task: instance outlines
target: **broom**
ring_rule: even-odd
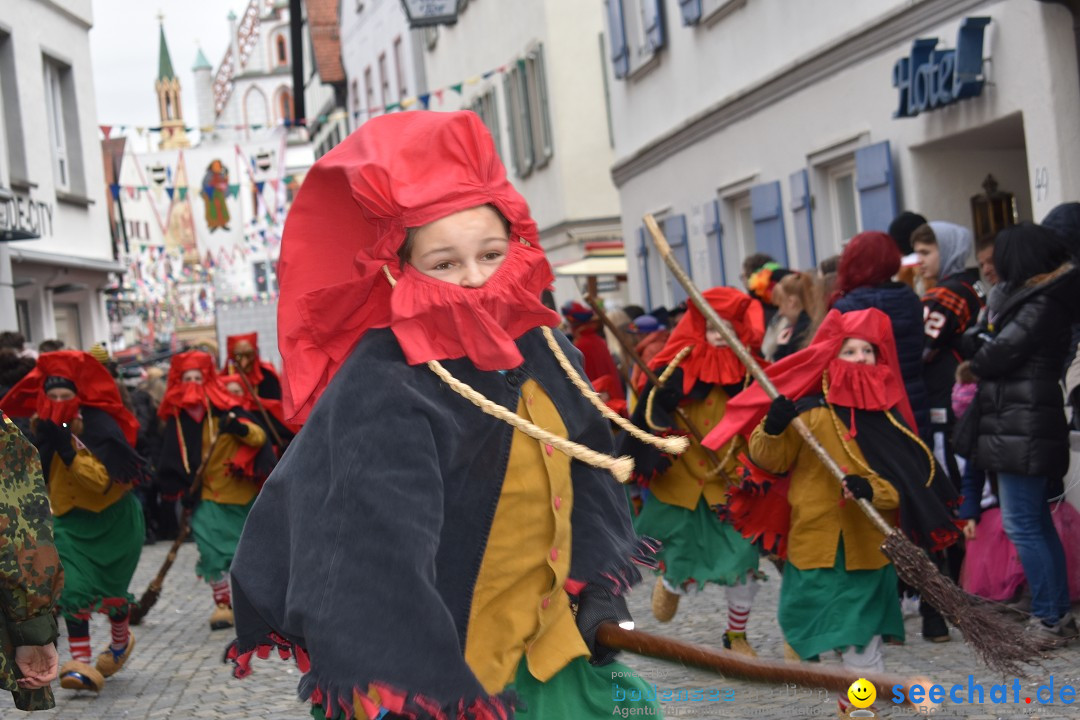
[[[861,677],[875,686],[878,697],[883,701],[891,695],[895,686],[905,688],[905,703],[928,713],[938,709],[931,703],[912,703],[908,689],[917,684],[927,689],[934,683],[926,678],[908,678],[880,673],[858,672],[846,667],[825,667],[818,663],[801,663],[781,662],[745,657],[730,651],[718,652],[709,648],[635,630],[624,628],[613,622],[606,622],[597,627],[597,642],[607,647],[707,671],[723,677],[737,678],[753,682],[779,684],[793,684],[805,689],[826,689],[845,696],[850,686]]]
[[[881,549],[893,564],[900,579],[917,590],[924,599],[960,630],[965,639],[989,667],[1006,675],[1020,675],[1020,664],[1031,664],[1042,649],[1038,641],[1024,633],[1021,627],[1003,618],[981,600],[965,592],[944,576],[925,553],[882,517],[867,499],[860,499],[857,503],[869,519],[885,536]],[[770,398],[779,395],[771,381],[727,324],[719,317],[672,255],[670,247],[652,215],[647,213],[643,219],[664,262],[712,327],[717,330]],[[791,424],[830,473],[840,482],[846,474],[816,439],[803,421],[797,417]]]
[[[129,621],[131,625],[140,625],[142,620],[159,599],[165,578],[174,563],[181,546],[191,531],[190,518],[191,513],[185,512],[180,530],[169,551],[165,560],[157,573],[137,603],[133,604],[130,611]],[[201,488],[208,460],[213,453],[221,437],[221,432],[215,434],[208,451],[202,459],[200,465],[196,471],[192,486],[189,492],[192,497],[196,497]],[[235,413],[229,412],[222,424],[230,421],[235,417]]]

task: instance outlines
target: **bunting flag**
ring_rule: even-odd
[[[429,108],[431,93],[424,93],[417,97],[423,109],[426,110]]]
[[[463,87],[463,83],[460,82],[449,86],[449,89],[460,95],[462,92]]]
[[[119,201],[121,186],[118,184],[110,184],[109,188],[112,195],[114,201]]]
[[[164,188],[170,200],[172,200],[174,196],[174,188],[169,186],[167,186]]]
[[[188,193],[188,186],[181,186],[178,188],[179,194],[179,199],[181,202],[185,201]]]
[[[239,184],[228,184],[228,196],[234,198],[238,197],[240,188]]]
[[[103,135],[105,140],[109,140],[112,130],[112,126],[108,125],[100,125],[99,128]]]

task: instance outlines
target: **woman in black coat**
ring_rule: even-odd
[[[1070,611],[1064,550],[1047,506],[1048,490],[1067,473],[1069,462],[1068,431],[1059,376],[1070,347],[1069,326],[1075,322],[1080,291],[1080,271],[1071,261],[1069,246],[1050,230],[1029,223],[1004,229],[995,240],[994,263],[1003,285],[1003,298],[989,314],[985,325],[976,326],[966,339],[974,352],[969,368],[980,379],[976,402],[979,415],[975,461],[980,468],[997,472],[1004,531],[1016,547],[1032,593],[1032,630],[1054,639],[1075,636],[1078,632]]]

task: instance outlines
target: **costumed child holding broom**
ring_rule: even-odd
[[[189,351],[172,356],[167,388],[157,414],[165,421],[159,467],[159,479],[164,495],[183,498],[199,554],[196,573],[210,585],[215,606],[209,621],[212,630],[233,627],[233,614],[228,579],[228,571],[247,516],[263,481],[273,468],[274,458],[267,442],[267,434],[243,408],[244,399],[229,393],[220,382],[212,356],[202,351]],[[201,478],[198,472],[205,462]]]
[[[55,543],[65,572],[65,582],[58,604],[66,622],[71,658],[60,669],[60,684],[64,689],[102,691],[106,678],[121,670],[130,657],[136,641],[129,627],[130,612],[134,599],[128,588],[139,559],[145,535],[143,511],[130,489],[146,477],[146,462],[134,451],[139,425],[134,416],[124,407],[114,380],[104,366],[91,355],[80,351],[58,351],[41,355],[35,368],[9,391],[0,404],[8,415],[31,418],[31,431],[47,481],[54,522]],[[91,666],[90,619],[91,612],[107,613],[111,628],[111,642]]]
[[[742,433],[749,434],[749,460],[767,472],[787,475],[790,510],[786,559],[777,617],[789,645],[805,661],[832,649],[840,653],[844,664],[861,673],[884,670],[882,637],[904,638],[904,626],[897,593],[897,573],[880,548],[884,536],[854,502],[866,498],[890,522],[897,523],[912,541],[928,550],[938,550],[957,541],[961,533],[949,505],[958,501],[951,483],[934,460],[930,449],[919,439],[904,389],[889,319],[875,308],[843,314],[831,310],[810,345],[766,370],[780,395],[771,402],[756,383],[732,402],[721,425],[704,442],[715,447]],[[799,415],[832,458],[848,473],[841,487],[790,423]],[[754,531],[753,521],[772,518],[734,518],[745,534]]]
[[[758,588],[759,551],[716,512],[726,501],[729,484],[741,481],[742,471],[738,457],[746,447],[743,438],[736,437],[714,455],[694,442],[686,453],[675,459],[627,434],[621,438],[620,449],[635,459],[635,480],[649,491],[634,524],[638,533],[657,538],[663,544],[658,556],[664,568],[653,589],[652,610],[660,622],[670,621],[676,612],[680,595],[694,586],[700,591],[708,582],[724,586],[728,605],[728,626],[723,638],[723,646],[746,655],[757,655],[746,640],[746,624]],[[707,434],[724,416],[728,401],[742,391],[747,382],[746,369],[716,331],[709,329],[696,306],[691,305],[659,353],[648,363],[663,382],[662,388],[645,387],[631,420],[639,427],[668,434],[688,434],[688,428],[675,412],[680,407],[692,425]],[[733,288],[717,287],[702,294],[721,317],[728,321],[744,344],[758,349],[765,329],[761,305],[749,296]]]
[[[238,639],[229,652],[238,678],[248,674],[253,655],[294,654],[303,675],[299,690],[317,718],[377,718],[382,713],[427,718],[606,718],[623,709],[660,715],[655,702],[619,700],[611,678],[635,695],[649,690],[595,638],[601,623],[630,621],[622,595],[641,578],[637,564],[654,565],[655,546],[635,536],[617,477],[629,480],[630,461],[612,457],[611,412],[582,379],[580,356],[555,328],[561,319],[539,299],[554,280],[525,201],[509,183],[489,133],[476,114],[416,111],[372,118],[311,168],[288,218],[282,249],[279,319],[286,404],[305,424],[252,508],[232,569]]]

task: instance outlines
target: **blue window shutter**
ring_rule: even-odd
[[[674,257],[689,276],[693,278],[687,232],[686,215],[676,215],[668,217],[663,220],[663,232],[670,246]],[[677,304],[687,299],[687,295],[682,286],[672,274],[668,273],[668,284],[671,291],[673,304]]]
[[[702,16],[702,0],[679,0],[682,16],[682,21],[684,26],[689,26],[697,24],[700,20]]]
[[[623,0],[606,0],[608,16],[610,48],[614,77],[618,79],[625,78],[629,70],[629,49],[627,41],[624,21]]]
[[[645,308],[647,312],[651,312],[653,306],[652,302],[650,276],[649,263],[649,241],[646,234],[646,228],[642,225],[638,230],[639,243],[637,253],[638,263],[644,288],[645,302]]]
[[[789,267],[784,223],[780,182],[776,181],[753,186],[750,191],[751,211],[754,227],[756,251],[772,256],[783,267]]]
[[[855,152],[856,179],[861,217],[862,230],[886,232],[890,223],[897,215],[898,207],[889,141],[883,142],[860,148]]]
[[[644,22],[645,33],[649,43],[653,50],[660,50],[665,45],[665,30],[663,18],[663,0],[641,0],[641,4]]]
[[[796,257],[800,268],[811,269],[817,265],[812,216],[812,203],[809,187],[808,171],[804,168],[793,173],[789,177],[789,186],[791,198],[791,209],[793,214],[796,245]]]
[[[714,276],[717,280],[716,285],[727,285],[723,241],[723,228],[720,217],[720,203],[717,199],[704,203],[704,228],[708,243],[708,254],[712,261],[712,266],[716,272]]]

